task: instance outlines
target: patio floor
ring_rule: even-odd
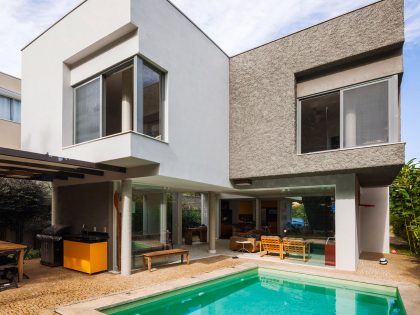
[[[21,288],[8,290],[0,292],[0,314],[53,314],[56,307],[102,296],[113,293],[135,289],[144,288],[178,278],[188,278],[195,275],[220,269],[227,268],[248,262],[256,263],[260,265],[275,265],[287,270],[301,272],[314,273],[322,275],[334,275],[357,280],[375,281],[384,280],[410,285],[420,295],[420,260],[413,257],[400,255],[387,255],[390,264],[383,266],[379,265],[377,261],[378,256],[374,254],[365,254],[361,259],[357,272],[346,272],[292,263],[285,261],[280,262],[277,257],[266,257],[260,258],[258,254],[240,254],[229,250],[221,240],[218,244],[218,255],[208,255],[206,244],[187,246],[191,248],[192,260],[189,266],[179,264],[160,266],[153,272],[141,271],[135,273],[129,277],[124,277],[111,273],[102,273],[90,276],[60,267],[52,268],[40,265],[39,260],[25,261],[25,272],[31,277],[21,282]],[[240,259],[231,259],[236,255]],[[405,305],[409,302],[404,300]]]

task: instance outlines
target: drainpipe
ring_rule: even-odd
[[[122,218],[121,241],[121,275],[126,276],[131,275],[132,263],[132,211],[131,207],[132,201],[132,180],[123,179],[122,182]]]

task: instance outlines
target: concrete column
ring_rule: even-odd
[[[255,228],[258,230],[262,229],[261,228],[261,200],[258,198],[256,198],[255,203],[255,218],[256,224]]]
[[[359,257],[357,251],[357,228],[356,205],[356,183],[355,174],[350,174],[348,175],[342,175],[336,185],[336,207],[335,216],[336,250],[336,269],[356,271]]]
[[[55,225],[59,222],[57,222],[58,208],[58,188],[53,182],[52,186],[51,205],[51,225]]]
[[[208,226],[208,221],[209,223],[208,216],[208,194],[204,193],[201,193],[201,224]]]
[[[166,244],[167,223],[167,194],[163,192],[160,207],[160,242],[164,244]]]
[[[172,236],[172,240],[174,245],[181,245],[182,243],[182,194],[178,193],[174,193],[173,196],[174,203],[172,217],[172,230],[173,228]]]
[[[145,235],[149,234],[148,215],[149,211],[148,207],[147,196],[145,195],[143,195],[143,234]]]
[[[122,72],[122,132],[132,131],[133,127],[132,125],[133,121],[133,74],[132,70],[127,70]]]
[[[121,275],[127,276],[131,274],[132,264],[132,251],[131,253],[132,245],[132,208],[131,210],[132,202],[132,184],[131,180],[122,180],[122,218],[121,241]]]
[[[209,233],[209,241],[208,239],[209,247],[209,253],[213,254],[216,253],[216,244],[217,222],[217,211],[216,198],[216,194],[213,192],[209,192],[208,195],[208,199],[209,219],[209,223],[208,227]]]
[[[344,132],[344,147],[355,147],[356,145],[356,125],[357,121],[355,109],[354,107],[350,107],[346,109],[345,117]]]

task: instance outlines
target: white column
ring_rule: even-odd
[[[182,199],[182,194],[178,193],[174,193],[173,196],[174,203],[173,207],[172,220],[172,226],[173,230],[172,235],[172,240],[174,245],[181,245],[182,243]]]
[[[160,241],[162,244],[166,244],[167,223],[167,194],[163,192],[160,207]]]
[[[208,226],[208,195],[205,193],[201,193],[201,224]]]
[[[357,124],[356,118],[357,120],[356,115],[355,108],[350,106],[351,107],[346,108],[344,128],[345,128],[344,133],[345,137],[344,140],[344,147],[355,147],[356,145],[356,122]]]
[[[256,230],[260,230],[261,228],[261,200],[258,198],[256,198],[255,203],[255,215],[256,227],[255,225]]]
[[[143,233],[144,235],[148,235],[149,233],[149,223],[148,225],[149,211],[148,207],[147,196],[145,195],[143,195]]]
[[[356,271],[358,260],[357,245],[357,229],[356,206],[356,183],[354,174],[340,176],[336,186],[336,207],[335,216],[336,250],[336,269]]]
[[[122,72],[122,132],[131,131],[132,129],[132,123],[133,121],[132,116],[133,106],[132,102],[133,98],[133,72],[128,70]]]
[[[132,184],[131,180],[122,180],[122,217],[121,240],[121,275],[126,276],[131,275],[132,263],[132,251],[131,253],[132,245],[132,208],[131,210],[132,202]]]
[[[208,199],[209,219],[209,223],[208,227],[209,233],[209,238],[208,242],[209,244],[209,248],[208,252],[213,254],[216,253],[216,235],[217,229],[216,214],[217,210],[216,199],[216,194],[213,192],[209,192],[208,195]]]
[[[59,222],[57,222],[58,202],[58,188],[53,182],[52,186],[51,205],[51,225],[55,225]]]

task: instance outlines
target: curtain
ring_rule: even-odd
[[[343,96],[344,133],[344,147],[351,147],[384,143],[388,142],[388,85],[388,81],[384,81],[344,91]]]

